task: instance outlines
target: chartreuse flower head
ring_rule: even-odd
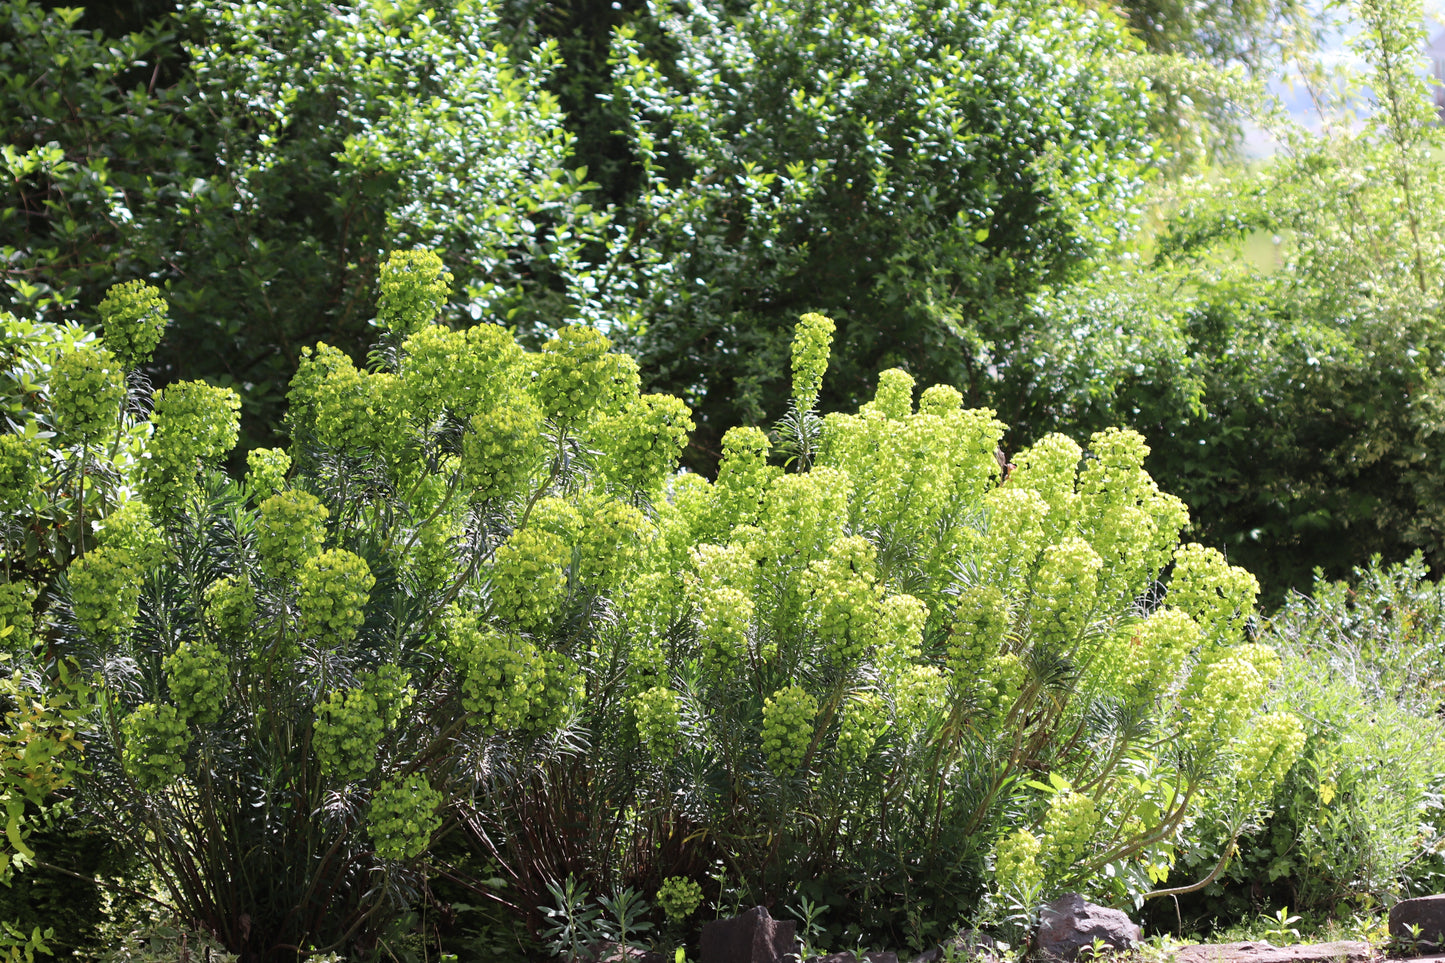
[[[963,398],[961,393],[957,389],[947,385],[938,384],[925,389],[920,396],[919,405],[919,413],[945,417],[951,414],[955,414],[961,410]]]
[[[120,505],[104,518],[98,533],[99,545],[125,552],[139,571],[147,571],[164,563],[168,553],[164,535],[154,522],[149,507],[141,499],[132,499]]]
[[[322,445],[338,451],[353,450],[386,451],[405,434],[401,431],[403,403],[399,396],[401,383],[393,373],[363,371],[348,362],[331,368],[316,388],[312,401],[316,438]]]
[[[994,858],[996,890],[1002,894],[1035,894],[1043,884],[1044,872],[1040,859],[1043,849],[1043,843],[1026,828],[1021,828],[997,839]]]
[[[437,255],[429,251],[393,251],[382,266],[380,274],[380,295],[378,301],[378,325],[396,337],[398,342],[424,325],[429,324],[437,318],[451,293],[450,282],[454,279]]]
[[[1046,862],[1060,870],[1065,870],[1086,852],[1099,819],[1094,801],[1089,796],[1066,788],[1053,796],[1043,825],[1043,848]]]
[[[639,510],[616,499],[594,492],[586,492],[578,497],[577,508],[581,522],[575,542],[579,558],[579,572],[584,582],[603,590],[612,590],[632,571],[640,559],[642,539],[650,527],[647,519]]]
[[[542,689],[546,669],[534,644],[518,635],[505,635],[488,626],[480,625],[475,613],[452,610],[445,621],[448,657],[457,666],[460,677],[463,709],[474,715],[481,730],[489,734],[520,730],[526,722],[533,699]]]
[[[329,513],[315,496],[307,492],[295,489],[279,493],[264,500],[259,507],[256,544],[262,570],[269,577],[281,580],[293,578],[305,560],[318,553],[325,536],[325,521]]]
[[[285,489],[285,478],[291,467],[291,458],[284,450],[260,448],[247,452],[247,464],[246,485],[250,492],[253,502],[257,504]]]
[[[543,414],[529,396],[518,390],[504,395],[493,405],[478,411],[470,421],[470,430],[462,436],[461,467],[473,491],[473,499],[479,501],[502,501],[516,493],[533,473],[539,469],[543,461],[542,440]]]
[[[142,486],[143,495],[152,508],[166,512],[177,510],[196,488],[196,473],[201,464],[211,463],[231,450],[238,438],[240,398],[232,389],[215,387],[201,382],[176,382],[155,392],[155,406],[151,420],[153,428]]]
[[[94,549],[73,563],[68,570],[72,610],[81,632],[93,641],[109,641],[128,631],[138,616],[140,581],[134,560],[124,549],[103,547]]]
[[[201,724],[212,724],[219,720],[229,685],[229,665],[225,655],[215,646],[202,641],[187,640],[180,643],[175,651],[163,661],[163,669],[180,717],[183,721]]]
[[[407,554],[405,568],[418,587],[431,592],[440,592],[455,577],[458,547],[464,543],[464,533],[452,517],[441,515],[422,525],[415,532],[416,540]]]
[[[704,664],[720,678],[738,665],[747,653],[749,628],[754,615],[754,602],[744,591],[730,586],[708,587],[699,586],[694,594],[700,620],[700,639]]]
[[[670,395],[648,394],[641,397],[618,414],[602,418],[597,422],[593,434],[603,454],[599,462],[599,470],[613,484],[627,491],[642,491],[658,489],[666,475],[672,471],[694,426],[690,410],[684,402]]]
[[[533,393],[545,414],[560,423],[581,424],[598,415],[615,413],[637,397],[639,378],[637,364],[630,357],[610,353],[611,342],[597,330],[586,326],[572,325],[561,329],[536,358],[537,370]]]
[[[125,369],[131,370],[148,361],[160,341],[166,324],[168,307],[159,290],[140,280],[133,280],[112,286],[97,308],[102,322],[106,346],[112,351]]]
[[[762,744],[763,752],[770,768],[781,777],[792,774],[803,761],[814,735],[814,724],[818,711],[818,704],[815,698],[799,685],[793,685],[776,691],[764,701],[763,713]]]
[[[541,653],[540,688],[535,690],[530,701],[525,727],[529,731],[537,733],[556,731],[573,712],[576,706],[585,694],[585,681],[577,662],[562,653],[553,651]]]
[[[870,753],[889,725],[886,709],[880,697],[874,692],[866,691],[853,694],[842,707],[835,750],[846,767],[861,763]]]
[[[0,649],[15,651],[24,649],[31,644],[34,630],[33,606],[38,594],[39,586],[25,581],[0,583]]]
[[[809,313],[802,316],[796,326],[792,349],[792,370],[793,398],[799,411],[811,411],[816,404],[823,378],[827,368],[831,345],[836,326],[833,320],[821,314]]]
[[[656,764],[663,764],[676,753],[680,732],[680,720],[677,693],[664,686],[656,686],[632,696],[630,702],[639,738]]]
[[[937,666],[913,663],[893,672],[894,719],[901,731],[916,733],[925,730],[937,716],[940,711],[946,710],[948,695],[948,679]]]
[[[222,636],[228,639],[237,640],[244,637],[252,625],[257,615],[255,591],[249,579],[242,577],[222,577],[207,587],[203,594],[206,613],[211,623]]]
[[[538,627],[550,620],[562,602],[566,588],[565,568],[570,558],[570,550],[564,540],[553,533],[531,526],[514,532],[495,553],[490,573],[492,585],[492,610],[495,615],[525,629]]]
[[[126,391],[124,370],[113,354],[105,348],[81,343],[60,354],[53,363],[49,383],[52,408],[59,431],[69,440],[87,444],[100,437],[114,434]]]
[[[1171,606],[1165,606],[1157,610],[1141,623],[1129,623],[1114,640],[1106,656],[1098,660],[1100,674],[1114,691],[1127,692],[1136,700],[1153,700],[1162,688],[1174,680],[1188,655],[1197,648],[1201,635],[1199,625],[1185,613]]]
[[[1071,645],[1079,638],[1094,608],[1097,583],[1103,564],[1088,542],[1076,536],[1071,536],[1045,549],[1033,580],[1034,591],[1029,614],[1034,638],[1051,644]]]
[[[410,685],[411,672],[393,664],[383,664],[374,669],[358,673],[358,680],[363,690],[372,694],[376,699],[387,728],[392,729],[400,723],[404,713],[414,702],[416,695],[416,688]]]
[[[1240,785],[1246,787],[1253,798],[1263,800],[1270,798],[1274,787],[1296,761],[1303,750],[1305,742],[1305,733],[1299,717],[1289,712],[1272,712],[1258,718],[1237,748],[1239,758],[1238,781]]]
[[[1015,468],[1009,478],[1008,488],[1030,490],[1037,493],[1047,506],[1045,529],[1048,538],[1055,539],[1069,530],[1075,518],[1078,496],[1076,491],[1077,473],[1083,453],[1079,445],[1071,439],[1059,434],[1050,434],[1032,446],[1014,455]]]
[[[900,594],[886,597],[879,607],[879,621],[876,637],[877,644],[883,657],[891,660],[910,661],[917,659],[922,646],[924,629],[929,615],[929,610],[926,604],[913,596]]]
[[[986,531],[979,543],[976,558],[979,574],[978,583],[996,585],[1005,596],[1016,592],[1032,573],[1046,537],[1046,518],[1051,510],[1038,492],[1010,484],[988,490],[983,499],[986,516]]]
[[[966,674],[956,675],[955,681],[971,687],[984,724],[991,725],[1003,719],[1019,701],[1026,683],[1027,669],[1017,654],[1009,652],[987,658],[980,676],[972,677]]]
[[[1214,549],[1191,543],[1180,547],[1175,555],[1175,567],[1169,583],[1167,599],[1169,603],[1193,617],[1204,631],[1206,640],[1215,645],[1226,644],[1238,638],[1253,609],[1260,587],[1253,575],[1241,568],[1229,565],[1222,554]]]
[[[365,560],[345,549],[333,549],[308,559],[299,570],[297,599],[302,633],[323,639],[332,644],[345,644],[355,637],[364,620],[364,611],[375,581]]]
[[[321,770],[346,782],[363,779],[375,769],[378,761],[378,748],[385,732],[395,727],[415,696],[415,690],[408,685],[411,673],[387,663],[372,671],[358,673],[356,687],[330,692],[322,703],[316,706],[313,727],[313,744]]]
[[[781,468],[768,464],[768,452],[771,444],[766,434],[757,427],[732,427],[724,434],[722,442],[722,458],[718,467],[717,479],[714,491],[721,517],[737,524],[757,524],[763,496],[768,487],[782,472]]]
[[[29,502],[34,491],[39,477],[38,468],[45,445],[40,438],[11,433],[0,434],[0,508],[17,508]]]
[[[1217,657],[1200,663],[1194,671],[1181,696],[1181,703],[1187,718],[1184,735],[1185,742],[1211,754],[1231,740],[1241,731],[1248,717],[1264,698],[1268,690],[1268,680],[1262,675],[1247,651],[1241,648],[1222,651]]]
[[[526,380],[526,355],[508,329],[496,324],[480,324],[461,331],[453,331],[437,325],[425,325],[408,337],[403,347],[401,373],[404,396],[409,410],[423,424],[430,423],[447,411],[463,422],[477,412],[484,412],[505,396],[521,390]]]
[[[799,557],[804,558],[819,557],[844,532],[852,488],[851,480],[846,472],[824,467],[815,467],[812,471],[782,475],[770,486],[765,496],[762,522],[767,534],[767,549],[773,558]]]
[[[442,794],[431,786],[425,775],[414,774],[409,776],[384,780],[376,790],[367,814],[367,831],[373,841],[377,857],[386,860],[402,860],[415,858],[423,853],[430,843],[431,836],[442,824],[438,812],[444,801]]]
[[[125,770],[142,790],[149,792],[164,788],[184,773],[184,756],[191,740],[186,724],[173,705],[144,703],[122,721],[121,728],[124,744],[122,763]]]
[[[961,591],[954,609],[954,620],[949,632],[947,649],[950,665],[956,672],[968,675],[980,672],[1001,649],[1010,623],[1008,603],[1003,594],[994,584],[971,586]]]
[[[303,437],[314,434],[317,405],[323,392],[323,386],[332,373],[345,368],[354,367],[350,358],[343,351],[320,341],[313,347],[301,347],[297,370],[290,382],[287,393],[288,409],[285,420],[298,446]]]
[[[902,369],[887,369],[880,373],[874,400],[863,406],[862,412],[874,411],[894,421],[902,421],[912,414],[913,408],[912,392],[915,386],[915,380]]]
[[[657,902],[663,909],[669,920],[676,923],[682,922],[698,908],[703,898],[702,890],[699,884],[684,877],[669,877],[664,879],[657,893]]]
[[[810,563],[803,580],[818,635],[829,652],[843,665],[856,663],[876,638],[879,619],[879,597],[881,593],[875,581],[875,550],[867,540],[859,536],[845,536],[834,541],[829,548],[827,557]]]
[[[382,739],[385,727],[380,705],[375,695],[364,688],[353,688],[328,693],[325,701],[316,707],[313,725],[313,747],[322,771],[343,781],[362,780],[373,771],[377,763],[377,748]]]

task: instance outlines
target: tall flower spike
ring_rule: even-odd
[[[453,275],[446,271],[440,257],[429,251],[394,251],[381,268],[377,324],[397,337],[398,343],[408,335],[436,319],[450,294]]]
[[[799,411],[810,411],[815,406],[827,366],[834,332],[836,327],[832,319],[818,313],[810,313],[802,316],[796,326],[792,352],[793,395]]]

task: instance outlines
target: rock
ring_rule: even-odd
[[[1390,936],[1397,946],[1404,946],[1409,952],[1416,943],[1421,951],[1439,951],[1445,944],[1445,895],[1432,895],[1403,900],[1391,907],[1388,926]],[[1418,928],[1418,937],[1412,933],[1411,926]]]
[[[954,959],[982,960],[1002,960],[994,939],[981,931],[969,929],[964,929],[948,940],[925,951],[912,959],[909,963],[938,963],[951,953]]]
[[[858,957],[851,951],[842,951],[821,956],[809,957],[805,963],[859,963]],[[900,963],[897,954],[891,951],[872,951],[865,953],[863,959],[864,963]]]
[[[1094,905],[1085,901],[1080,894],[1074,893],[1058,898],[1042,908],[1036,948],[1044,959],[1074,961],[1085,951],[1091,951],[1097,939],[1103,948],[1113,951],[1124,951],[1133,948],[1142,938],[1141,930],[1123,912]]]
[[[1305,944],[1277,947],[1267,942],[1245,942],[1241,943],[1184,946],[1171,952],[1174,963],[1367,963],[1375,957],[1369,944],[1361,942],[1337,942],[1318,944]]]
[[[700,963],[777,963],[784,955],[793,952],[796,940],[796,922],[773,920],[765,907],[758,906],[731,919],[707,922],[702,927],[700,941]]]

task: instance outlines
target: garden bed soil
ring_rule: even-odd
[[[1188,945],[1168,951],[1167,958],[1175,963],[1377,963],[1385,958],[1384,954],[1365,942],[1347,941],[1279,946],[1263,941],[1237,943]]]

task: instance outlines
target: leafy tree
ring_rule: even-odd
[[[1175,172],[1238,161],[1245,121],[1260,116],[1262,87],[1279,74],[1281,62],[1304,65],[1317,44],[1317,34],[1327,29],[1325,12],[1294,0],[1250,0],[1182,3],[1175,0],[1120,0],[1112,5],[1131,31],[1143,44],[1147,53],[1133,66],[1150,78],[1154,109],[1151,122],[1160,135]]]
[[[1444,545],[1438,519],[1440,447],[1440,294],[1442,259],[1439,169],[1428,160],[1440,143],[1430,98],[1414,63],[1422,37],[1411,5],[1369,1],[1355,6],[1374,110],[1359,131],[1332,130],[1328,137],[1286,132],[1287,149],[1261,170],[1182,182],[1171,193],[1172,216],[1146,256],[1103,267],[1088,281],[1044,296],[991,354],[1000,372],[995,400],[1005,419],[1036,431],[1088,429],[1124,420],[1150,438],[1152,472],[1196,508],[1197,535],[1258,572],[1274,598],[1288,587],[1306,588],[1316,565],[1337,577],[1374,552],[1399,561],[1418,548],[1439,566]],[[1278,266],[1261,266],[1241,256],[1241,240],[1253,230],[1273,235]]]
[[[636,312],[620,315],[653,386],[685,396],[698,414],[699,462],[715,459],[724,428],[781,410],[788,391],[777,375],[786,361],[790,319],[807,310],[827,310],[840,324],[835,365],[823,390],[826,408],[855,404],[867,397],[877,370],[901,363],[926,381],[974,382],[976,345],[1033,290],[1110,246],[1122,230],[1151,158],[1145,83],[1112,69],[1137,50],[1115,21],[1072,4],[930,2],[795,4],[756,3],[741,9],[699,1],[678,12],[655,5],[646,23],[619,31],[614,48],[615,101],[624,105],[632,149],[644,173],[641,188],[620,217],[633,231],[622,268],[638,287]]]
[[[372,338],[370,301],[384,250],[419,244],[453,250],[462,295],[452,310],[547,327],[588,314],[591,279],[579,249],[599,236],[606,218],[583,202],[585,172],[571,163],[571,139],[556,101],[542,86],[557,66],[555,46],[544,44],[513,56],[497,44],[498,27],[490,5],[463,0],[440,4],[193,4],[144,32],[117,38],[78,30],[79,11],[45,13],[27,0],[10,0],[4,8],[11,27],[3,111],[21,121],[5,131],[13,203],[5,203],[0,235],[13,308],[53,319],[95,303],[112,282],[138,276],[171,287],[173,330],[149,371],[159,381],[198,375],[241,389],[248,413],[246,447],[267,440],[303,346],[322,336],[358,359]],[[180,36],[190,64],[168,87],[155,85]]]
[[[19,313],[57,321],[81,301],[93,306],[110,284],[140,272],[161,272],[173,260],[180,227],[167,219],[170,206],[193,192],[192,180],[205,174],[205,147],[185,113],[195,88],[187,84],[157,84],[163,64],[178,54],[168,24],[110,38],[78,27],[82,12],[78,7],[48,11],[30,0],[9,0],[0,9],[0,57],[8,65],[0,96],[7,122],[0,151],[5,173],[4,199],[0,203],[0,277],[5,283],[8,306]]]

